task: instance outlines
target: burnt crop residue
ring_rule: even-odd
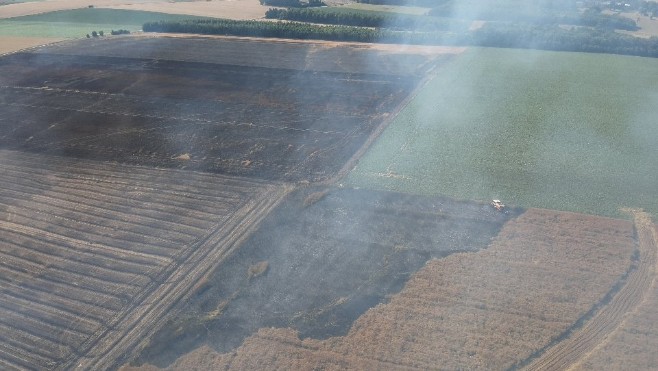
[[[310,189],[297,190],[265,220],[257,232],[203,284],[201,289],[153,339],[138,361],[164,366],[171,363],[180,355],[204,343],[221,352],[228,352],[239,346],[245,338],[264,327],[291,327],[299,331],[301,337],[321,339],[346,334],[355,320],[369,309],[387,301],[387,297],[401,290],[410,276],[431,259],[444,257],[453,253],[475,251],[485,248],[507,220],[519,214],[520,209],[501,214],[486,204],[455,201],[447,198],[414,196],[396,193],[346,189]],[[316,202],[307,201],[319,192],[323,194]]]

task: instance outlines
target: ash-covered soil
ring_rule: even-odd
[[[393,116],[419,82],[424,71],[436,65],[441,54],[418,50],[407,52],[373,51],[367,48],[332,47],[310,44],[206,38],[136,38],[128,37],[98,41],[77,40],[0,58],[0,148],[137,165],[194,170],[272,180],[320,182],[332,179],[378,128]]]
[[[197,295],[178,311],[178,315],[151,339],[151,346],[144,351],[139,361],[165,366],[183,354],[205,343],[220,352],[228,352],[236,348],[249,336],[264,327],[290,327],[298,331],[302,338],[322,339],[346,334],[355,320],[370,308],[387,301],[390,295],[399,291],[411,275],[431,259],[444,257],[457,252],[476,251],[486,247],[507,220],[519,213],[518,209],[500,214],[487,205],[435,197],[421,197],[394,193],[344,189],[322,189],[310,188],[295,192],[265,220],[257,232],[203,284]]]
[[[304,332],[293,325],[282,328],[263,327],[230,352],[218,352],[216,344],[211,341],[178,359],[167,369],[176,370],[312,369],[403,370],[509,369],[522,364],[537,351],[554,341],[561,341],[584,323],[592,320],[591,314],[607,304],[606,298],[617,295],[626,284],[625,278],[636,270],[637,244],[631,222],[579,214],[532,209],[509,221],[486,249],[469,253],[458,253],[439,259],[432,259],[411,275],[401,291],[393,294],[383,303],[367,311],[355,321],[345,336],[337,336],[321,340],[305,337]],[[208,327],[210,334],[221,333],[220,329]],[[303,284],[297,283],[288,292],[294,292]],[[156,368],[146,365],[141,370],[152,370]]]

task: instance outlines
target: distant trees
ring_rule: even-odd
[[[422,31],[436,31],[452,29],[460,27],[464,29],[468,27],[467,23],[454,20],[441,19],[433,17],[372,11],[352,10],[339,8],[337,9],[328,8],[318,9],[273,9],[266,11],[266,18],[324,24],[367,27],[387,28],[398,29]]]
[[[507,22],[490,22],[478,30],[457,32],[437,31],[420,32],[416,30],[407,31],[370,27],[355,27],[339,25],[324,26],[306,23],[291,22],[243,21],[216,19],[208,19],[177,22],[153,22],[144,24],[143,28],[144,32],[167,32],[186,33],[303,39],[319,39],[324,40],[441,45],[471,45],[513,48],[526,48],[552,50],[623,54],[651,57],[658,57],[658,38],[644,39],[618,33],[611,30],[592,29],[585,27],[567,30],[555,25],[516,24]]]
[[[518,9],[513,9],[497,7],[484,7],[476,10],[472,9],[456,14],[454,6],[451,2],[447,2],[442,6],[433,8],[428,14],[437,17],[459,17],[476,19],[488,21],[523,23],[538,25],[555,25],[559,24],[594,27],[601,29],[637,30],[638,28],[634,20],[615,14],[602,14],[599,9],[594,8],[588,9],[582,12],[576,10],[570,11],[555,11],[548,8]]]
[[[111,35],[115,35],[130,34],[130,30],[120,29],[118,30],[111,30]]]
[[[315,7],[324,6],[325,4],[320,0],[309,0],[305,1],[299,0],[259,0],[261,5],[265,5],[281,7],[296,8]]]
[[[225,35],[306,39],[318,39],[338,41],[351,41],[376,42],[386,40],[392,42],[395,38],[395,32],[371,28],[340,26],[320,26],[306,23],[288,22],[241,21],[217,19],[197,20],[178,22],[151,22],[143,25],[143,31],[148,32],[165,32],[194,33],[218,35]]]

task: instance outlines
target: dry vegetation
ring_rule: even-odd
[[[229,254],[245,236],[285,193],[285,188],[255,181],[189,172],[168,171],[0,151],[0,281],[2,285],[0,304],[0,368],[69,368],[75,365],[103,370],[128,354],[152,331],[155,324],[177,300],[185,297],[195,282]]]
[[[27,37],[18,37],[2,36],[0,46],[0,55],[13,52],[24,49],[52,43],[63,40],[56,38],[49,38]]]
[[[130,4],[122,5],[109,5],[103,7],[115,9],[136,10],[196,16],[210,17],[241,20],[256,19],[264,18],[266,11],[272,6],[263,5],[257,0],[216,0],[214,1],[203,0],[192,2],[173,2],[169,1],[164,3],[150,2],[139,3],[134,1]]]
[[[639,249],[637,266],[629,272],[622,285],[606,303],[580,328],[542,354],[529,365],[527,369],[532,370],[554,370],[565,369],[578,362],[596,347],[601,345],[609,335],[618,329],[625,317],[633,312],[651,290],[655,280],[656,258],[658,243],[653,225],[648,214],[636,211],[634,217]]]
[[[625,318],[620,327],[581,362],[576,369],[587,370],[616,369],[614,370],[629,369],[637,370],[646,369],[658,369],[658,327],[658,286],[655,277],[650,282],[650,287],[643,300],[637,308]],[[640,240],[649,243],[653,242],[655,250],[658,239],[658,229],[656,225],[646,225],[639,235]],[[649,267],[655,275],[656,265]]]
[[[50,0],[4,5],[0,14],[0,18],[6,18],[30,15],[56,11],[85,8],[92,4],[97,8],[105,8],[147,11],[174,14],[244,20],[263,18],[269,6],[261,5],[258,0],[198,0],[194,1],[150,0]]]
[[[302,369],[322,368],[327,369],[503,369],[517,365],[554,340],[559,340],[606,295],[632,266],[632,255],[636,251],[631,222],[543,210],[529,210],[517,219],[508,223],[488,249],[475,253],[463,253],[432,261],[412,277],[401,292],[392,296],[389,302],[371,309],[357,320],[347,335],[322,341],[310,339],[300,340],[298,334],[290,329],[263,328],[232,353],[218,354],[208,347],[203,347],[179,359],[171,369],[259,369],[263,368]]]

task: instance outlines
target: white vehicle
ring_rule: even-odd
[[[500,200],[494,199],[493,201],[492,199],[491,206],[493,207],[498,211],[503,211],[505,207],[505,206]]]

